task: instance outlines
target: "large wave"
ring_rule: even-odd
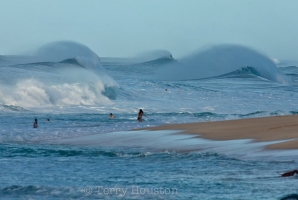
[[[235,45],[217,45],[201,50],[175,62],[171,63],[159,70],[158,77],[163,80],[186,80],[207,78],[219,76],[238,70],[242,68],[251,67],[255,69],[260,76],[266,79],[277,82],[283,84],[290,84],[291,80],[280,71],[272,60],[267,57],[256,51],[243,46]]]
[[[0,104],[7,105],[12,105],[26,107],[33,107],[49,105],[83,105],[106,104],[111,103],[110,99],[115,99],[117,94],[118,84],[109,76],[101,65],[99,57],[86,46],[72,42],[56,42],[44,46],[37,50],[35,54],[31,56],[23,57],[22,62],[18,57],[14,65],[13,57],[10,57],[10,65],[0,66]]]

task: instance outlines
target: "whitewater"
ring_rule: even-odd
[[[169,124],[212,121],[294,114],[298,113],[297,92],[298,68],[295,64],[288,61],[273,59],[249,47],[228,44],[205,47],[182,58],[177,59],[167,50],[159,50],[144,52],[130,58],[102,57],[83,44],[72,42],[55,42],[43,46],[30,55],[0,55],[0,158],[1,166],[0,197],[6,199],[92,199],[96,198],[119,199],[280,199],[287,195],[298,192],[292,186],[296,181],[297,177],[281,180],[276,172],[297,168],[297,160],[295,156],[290,159],[251,159],[245,158],[212,151],[178,151],[174,148],[181,146],[194,146],[199,142],[188,136],[178,136],[168,132],[154,133],[130,130],[139,128]],[[78,138],[89,135],[98,137],[102,135],[102,141],[97,145],[75,145],[60,144],[59,140]],[[137,120],[137,112],[142,108],[147,116],[141,124]],[[32,129],[33,120],[38,119],[39,128]],[[116,118],[110,120],[109,113],[115,114]],[[119,188],[118,194],[108,188]],[[126,190],[126,194],[120,193],[120,189]]]

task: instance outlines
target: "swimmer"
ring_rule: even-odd
[[[111,118],[115,118],[115,117],[111,112],[109,117]]]
[[[139,108],[138,118],[136,119],[140,122],[142,122],[142,116],[146,116],[141,108],[140,110]]]
[[[33,128],[38,128],[38,120],[36,118],[33,124]]]

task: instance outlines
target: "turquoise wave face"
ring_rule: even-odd
[[[249,48],[237,45],[218,45],[193,53],[193,54],[181,59],[174,63],[170,64],[165,68],[161,69],[159,72],[159,78],[162,80],[189,80],[196,79],[209,78],[219,76],[239,70],[248,67],[252,67],[257,74],[263,78],[279,83],[284,84],[290,84],[293,82],[279,70],[274,62],[267,57]]]

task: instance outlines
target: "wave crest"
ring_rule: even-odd
[[[208,78],[219,76],[235,71],[244,67],[253,67],[261,77],[273,81],[284,84],[291,84],[291,80],[280,71],[272,60],[265,56],[249,48],[237,45],[218,45],[197,52],[174,63],[169,64],[164,68],[160,70],[158,74],[160,79],[173,80],[186,80]]]
[[[91,49],[84,45],[75,42],[67,41],[58,41],[60,42],[55,42],[49,43],[39,48],[38,49],[35,53],[34,57],[45,62],[59,62],[66,59],[80,57],[87,57],[96,60],[100,60],[99,58]]]

